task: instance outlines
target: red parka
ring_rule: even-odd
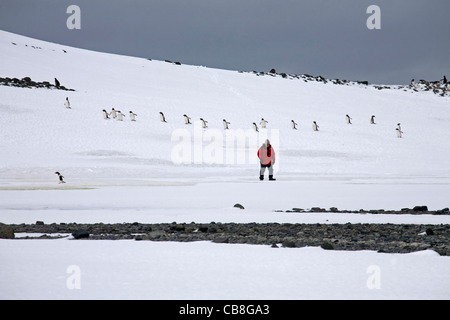
[[[275,161],[275,152],[270,144],[268,146],[265,144],[263,144],[259,149],[257,154],[259,159],[260,159],[260,164],[264,166],[268,166],[272,165]]]

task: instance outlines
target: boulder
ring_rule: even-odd
[[[2,223],[0,223],[0,238],[3,239],[14,239],[15,237],[15,235],[12,227],[9,226]]]
[[[80,229],[75,231],[72,234],[72,236],[76,239],[88,238],[89,236],[89,232],[85,231],[87,230]]]
[[[241,209],[245,209],[241,204],[237,203],[233,206],[233,207]]]

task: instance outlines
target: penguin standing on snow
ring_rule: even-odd
[[[123,121],[124,117],[124,114],[121,113],[121,111],[117,111],[117,120],[119,121]]]
[[[297,126],[298,124],[294,122],[296,121],[292,120],[291,121],[291,128],[295,130],[297,130]]]
[[[353,124],[351,122],[351,118],[347,113],[346,116],[346,120],[347,124]]]
[[[207,128],[207,125],[208,121],[207,121],[202,118],[200,118],[200,119],[202,123],[202,128]]]
[[[370,119],[370,124],[375,124],[375,117],[373,114]]]
[[[67,109],[71,109],[70,104],[68,97],[67,96],[64,104]]]
[[[229,129],[228,124],[229,126],[230,122],[228,122],[224,119],[223,118],[223,122],[224,130],[225,130]]]
[[[129,111],[129,113],[131,121],[136,121],[135,117],[138,115],[136,114],[131,111]]]
[[[59,180],[59,184],[64,183],[65,183],[64,178],[59,172],[55,172],[56,175],[57,173]]]
[[[114,120],[117,116],[117,112],[113,107],[110,114]]]
[[[313,129],[313,131],[319,131],[319,127],[316,122],[317,121],[313,121],[312,127]]]
[[[268,122],[269,121],[264,120],[264,118],[262,118],[260,123],[262,128],[266,128],[266,126]]]
[[[396,130],[397,134],[398,139],[399,138],[402,138],[403,131],[401,129],[401,124],[399,123],[398,122]]]
[[[183,115],[185,122],[186,126],[187,124],[191,124],[190,120],[192,119],[185,114]]]
[[[253,123],[253,127],[254,131],[259,132],[257,124],[254,122]]]
[[[160,118],[161,122],[165,122],[166,123],[167,122],[163,113],[161,112],[159,112],[160,116]]]
[[[105,121],[107,119],[109,119],[109,113],[104,109],[102,110]]]

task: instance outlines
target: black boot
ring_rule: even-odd
[[[275,180],[277,179],[273,178],[273,175],[269,175],[269,180],[273,181],[277,181]]]
[[[263,179],[264,181],[264,175],[260,175],[259,179],[262,181]]]

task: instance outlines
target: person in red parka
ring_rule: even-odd
[[[260,180],[264,180],[264,176],[265,170],[267,167],[269,170],[269,180],[274,181],[273,174],[273,166],[275,163],[275,152],[271,145],[269,140],[267,139],[264,144],[260,147],[257,154],[260,161],[261,168],[260,171]]]

